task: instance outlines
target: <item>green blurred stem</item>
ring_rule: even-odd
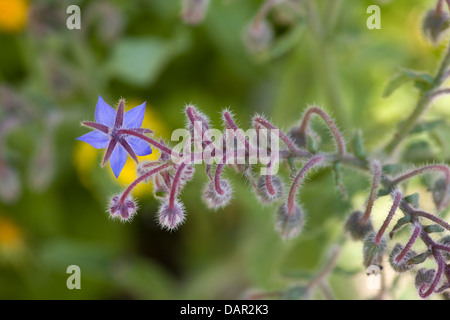
[[[336,70],[332,52],[332,47],[329,32],[332,32],[331,28],[327,30],[321,20],[315,0],[308,0],[307,3],[310,27],[314,35],[317,48],[314,55],[317,59],[316,65],[320,68],[319,74],[321,78],[321,83],[325,86],[327,98],[330,108],[334,109],[337,119],[341,126],[348,127],[350,118],[347,113],[343,105],[342,98],[338,84],[338,82]],[[334,19],[337,19],[338,10],[334,10]]]
[[[338,246],[334,246],[331,250],[331,252],[330,257],[325,265],[321,271],[311,280],[307,286],[308,289],[311,290],[315,287],[325,282],[325,278],[331,273],[335,266],[338,258],[339,258],[341,252],[341,248]]]
[[[450,44],[442,61],[434,80],[433,84],[427,91],[423,93],[418,102],[414,110],[408,119],[407,119],[400,124],[397,131],[394,135],[392,139],[385,148],[385,152],[389,155],[396,150],[396,149],[413,128],[417,123],[421,117],[428,108],[431,102],[435,96],[435,91],[445,80],[447,76],[448,68],[450,64]]]

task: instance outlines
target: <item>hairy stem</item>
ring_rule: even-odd
[[[378,190],[381,177],[382,170],[380,162],[376,160],[374,160],[372,164],[373,179],[370,193],[369,197],[367,201],[366,209],[362,218],[361,217],[361,221],[364,225],[368,223],[373,206],[374,203],[377,197],[377,192]]]
[[[335,123],[332,119],[325,111],[318,107],[312,106],[307,109],[304,114],[301,122],[297,130],[298,133],[303,135],[306,137],[308,128],[312,115],[315,114],[321,117],[327,125],[331,132],[335,140],[336,146],[338,150],[338,154],[341,156],[346,156],[346,149],[344,140],[340,132]]]
[[[119,201],[119,203],[123,204],[130,192],[140,183],[148,178],[154,174],[159,172],[173,165],[172,163],[166,163],[144,174],[131,183],[124,192],[121,197]]]
[[[399,263],[403,260],[406,255],[410,250],[412,246],[415,242],[419,236],[422,231],[422,227],[420,224],[416,224],[413,231],[412,235],[407,243],[403,249],[397,256],[395,259],[396,262]]]
[[[146,136],[133,130],[127,129],[120,129],[119,131],[118,129],[118,134],[121,134],[134,136],[146,141],[147,142],[160,150],[169,154],[170,155],[173,151],[169,148]]]
[[[290,215],[294,212],[295,200],[295,196],[298,189],[300,185],[304,179],[307,173],[315,166],[321,163],[325,160],[325,157],[321,155],[316,155],[307,162],[300,171],[295,178],[291,187],[288,198],[288,214]]]
[[[183,171],[187,165],[185,163],[181,163],[178,168],[175,175],[172,183],[169,201],[169,209],[173,209],[175,201],[176,196],[178,192],[178,187],[181,175]]]
[[[379,244],[381,240],[395,213],[399,206],[402,199],[402,193],[398,190],[396,190],[393,195],[394,199],[393,204],[388,215],[380,229],[376,236],[375,241],[376,244]]]

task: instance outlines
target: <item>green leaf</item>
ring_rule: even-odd
[[[107,65],[110,73],[117,78],[130,84],[138,86],[144,86],[153,83],[157,78],[161,72],[174,56],[185,50],[187,46],[186,36],[181,35],[171,40],[155,37],[130,37],[122,39],[114,49]]]
[[[428,251],[427,251],[412,258],[407,261],[408,266],[409,265],[416,264],[420,264],[424,262],[432,253],[429,249]]]
[[[439,225],[435,224],[433,225],[429,225],[424,227],[423,230],[427,233],[439,233],[444,231],[445,229]]]
[[[390,80],[385,89],[383,93],[383,97],[385,98],[389,96],[397,89],[404,84],[410,81],[414,81],[416,87],[423,91],[427,89],[434,81],[433,77],[426,73],[417,72],[412,70],[402,69],[399,73]]]
[[[312,153],[316,153],[318,150],[317,145],[313,138],[309,135],[307,137],[307,149]]]
[[[393,228],[391,232],[389,233],[389,237],[392,239],[395,233],[398,231],[407,224],[411,222],[411,218],[408,216],[406,216],[399,219],[396,224]]]
[[[417,124],[409,133],[412,134],[423,133],[421,132],[431,131],[441,125],[446,123],[446,120],[444,119],[440,119],[438,120],[430,121]]]
[[[414,193],[414,194],[409,195],[405,197],[404,198],[405,201],[413,206],[413,207],[418,208],[419,208],[419,203],[420,195],[418,193]]]

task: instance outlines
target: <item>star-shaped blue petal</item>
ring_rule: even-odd
[[[106,103],[100,95],[99,97],[95,112],[95,118],[96,122],[83,122],[83,125],[87,126],[96,130],[77,138],[77,140],[83,141],[98,149],[106,148],[106,152],[102,165],[109,161],[111,167],[116,178],[119,176],[126,162],[127,157],[127,153],[138,163],[137,155],[142,156],[151,154],[152,150],[148,143],[138,137],[121,134],[119,130],[123,129],[132,130],[140,134],[152,132],[149,129],[141,128],[145,113],[145,102],[142,104],[124,113],[125,104],[123,98],[119,103],[117,111]]]

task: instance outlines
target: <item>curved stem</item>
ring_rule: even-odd
[[[422,226],[420,224],[416,224],[413,231],[412,235],[409,240],[408,242],[403,249],[397,256],[395,259],[396,262],[399,263],[403,260],[406,255],[410,250],[412,246],[415,242],[419,236],[422,230]]]
[[[419,216],[426,218],[434,222],[435,222],[443,227],[448,230],[450,230],[450,224],[449,224],[442,219],[432,214],[422,211],[418,210],[414,210],[414,213]]]
[[[291,152],[293,152],[296,156],[303,157],[310,157],[311,155],[312,154],[305,150],[299,149],[291,139],[279,129],[268,121],[263,118],[264,117],[256,116],[253,121],[260,124],[264,127],[271,130],[277,130],[281,139],[285,144]]]
[[[249,152],[254,152],[254,148],[245,137],[234,121],[230,112],[228,111],[223,111],[222,114],[227,128],[232,129],[234,130],[236,135],[241,142],[245,145],[245,149]]]
[[[423,292],[426,286],[422,286],[419,291],[419,295],[423,298],[426,298],[430,296],[435,290],[441,279],[443,272],[445,268],[445,262],[440,253],[435,250],[433,250],[433,254],[438,265],[438,269],[437,270],[436,275],[432,283],[429,287],[427,291]]]
[[[172,165],[174,165],[171,163],[166,163],[144,174],[131,183],[124,192],[121,197],[119,201],[119,203],[123,204],[130,192],[141,182],[145,180],[154,174],[163,170],[167,168]]]
[[[179,183],[181,175],[186,166],[186,162],[185,164],[184,162],[180,164],[173,179],[171,189],[169,201],[169,209],[173,209],[175,201],[175,198],[178,190],[177,190]]]
[[[304,179],[306,175],[312,168],[318,164],[319,164],[325,160],[325,157],[322,155],[316,155],[307,162],[300,171],[295,178],[291,187],[288,198],[288,215],[290,215],[294,212],[295,200],[295,196],[298,189],[301,183]]]
[[[422,175],[431,172],[441,171],[445,174],[446,178],[446,184],[450,184],[450,169],[448,166],[444,165],[428,165],[430,166],[425,166],[411,171],[401,175],[395,178],[390,182],[392,186],[416,176]]]
[[[377,197],[377,192],[378,190],[381,177],[382,170],[380,162],[376,160],[374,160],[372,164],[373,179],[370,193],[369,197],[367,201],[366,209],[362,218],[361,217],[361,221],[364,225],[368,223],[373,206],[374,203]]]
[[[312,116],[314,113],[322,118],[329,128],[335,140],[336,145],[340,156],[344,156],[346,153],[346,149],[344,140],[341,133],[332,119],[325,111],[318,107],[312,106],[307,109],[304,114],[300,125],[296,132],[305,136],[306,136],[308,127]]]
[[[393,204],[388,215],[380,229],[376,236],[375,241],[376,244],[379,244],[381,240],[395,213],[399,206],[402,199],[402,193],[398,190],[396,190],[393,195],[394,199]]]
[[[152,145],[161,150],[169,154],[172,154],[173,151],[169,148],[144,135],[133,130],[127,129],[120,129],[119,131],[118,129],[118,134],[122,134],[134,136],[146,141],[147,142]]]

